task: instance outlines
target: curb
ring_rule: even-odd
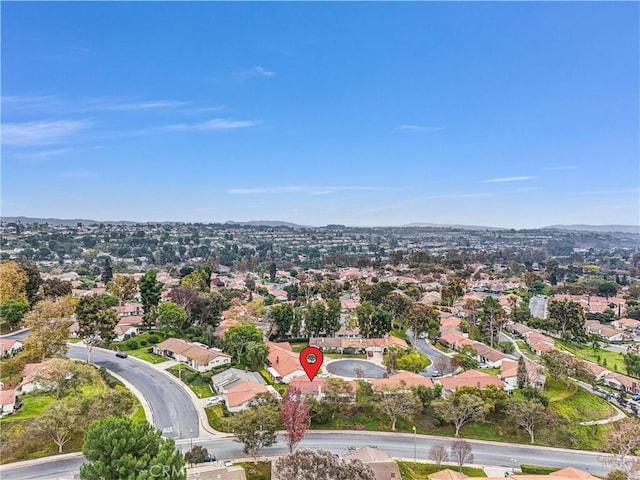
[[[0,466],[0,471],[4,471],[11,470],[23,467],[44,464],[49,463],[55,461],[61,461],[73,459],[80,458],[84,455],[80,452],[73,452],[71,453],[61,454],[49,456],[42,457],[35,459],[25,460],[14,462],[8,463]]]

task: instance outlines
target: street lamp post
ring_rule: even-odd
[[[417,427],[413,426],[414,438],[414,463],[418,462],[417,461],[417,435],[416,428]]]

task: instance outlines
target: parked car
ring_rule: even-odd
[[[636,401],[640,401],[640,394],[635,394],[631,397],[632,399],[632,400]]]
[[[233,462],[231,460],[227,460],[223,462],[225,467],[229,467],[233,466]]]
[[[124,352],[121,351],[117,351],[116,353],[116,357],[121,358],[127,358],[128,356],[128,354]]]
[[[212,454],[208,453],[204,461],[207,462],[215,462],[216,460],[216,456]]]

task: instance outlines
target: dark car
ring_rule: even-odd
[[[209,453],[205,458],[204,462],[215,462],[216,460],[216,456],[212,454]]]
[[[127,358],[128,356],[128,354],[124,352],[121,351],[117,351],[116,353],[116,357],[121,358]]]

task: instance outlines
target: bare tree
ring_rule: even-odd
[[[448,454],[447,450],[443,445],[437,444],[432,447],[429,451],[429,459],[433,461],[438,469],[439,469],[442,463],[448,460]]]
[[[372,469],[359,460],[353,459],[349,460],[337,458],[331,453],[325,450],[300,449],[293,453],[280,458],[275,465],[279,478],[290,480],[375,480],[375,475]]]
[[[444,400],[434,404],[436,413],[445,420],[454,424],[455,430],[455,437],[459,436],[459,432],[462,426],[471,421],[480,420],[484,418],[491,408],[483,399],[475,395],[465,393],[461,394],[455,394]]]
[[[460,470],[464,464],[472,462],[474,457],[472,453],[472,448],[470,444],[465,440],[461,439],[454,439],[451,444],[451,451],[452,459],[457,462]]]
[[[537,425],[544,419],[545,407],[538,400],[525,400],[523,401],[511,401],[507,409],[507,417],[511,418],[520,426],[525,429],[530,436],[530,443],[534,444],[534,431]]]
[[[634,453],[640,446],[640,424],[634,420],[628,419],[616,423],[613,429],[606,437],[604,444],[608,446],[608,450],[614,455],[607,459],[607,463],[613,466],[617,469],[626,472],[631,479],[640,473],[640,462]]]
[[[396,389],[384,393],[379,396],[376,406],[380,412],[386,414],[391,419],[391,430],[395,431],[396,422],[400,418],[410,417],[416,413],[419,409],[419,401],[413,392]]]
[[[453,364],[452,360],[448,357],[444,355],[439,355],[441,356],[436,357],[434,361],[434,367],[438,370],[444,375],[448,374],[453,372]]]

